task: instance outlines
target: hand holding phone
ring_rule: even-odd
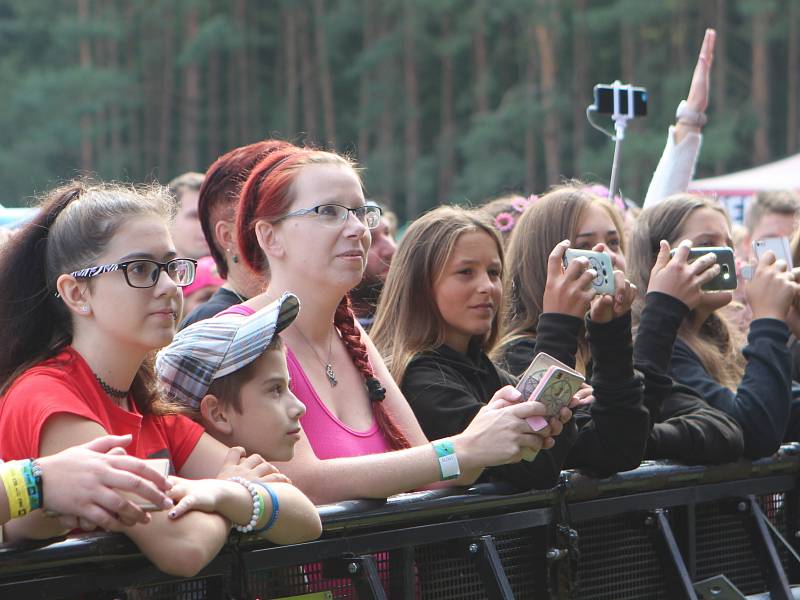
[[[556,416],[562,407],[567,406],[585,379],[581,374],[548,354],[540,352],[534,358],[529,366],[520,378],[516,387],[521,392],[523,400],[536,400],[546,405],[548,417]],[[540,417],[532,417],[526,420],[535,432],[544,428],[548,425],[547,419]],[[565,384],[573,390],[564,402],[563,395],[566,391],[563,386]],[[542,386],[543,381],[548,385]]]
[[[584,257],[589,261],[589,268],[593,270],[596,274],[592,282],[592,284],[595,294],[606,294],[613,295],[616,290],[613,266],[610,255],[606,253],[586,250],[578,250],[569,248],[564,254],[564,265],[565,269],[575,258]]]
[[[736,274],[736,268],[733,249],[729,247],[697,247],[689,249],[688,254],[687,262],[691,264],[707,255],[712,254],[716,257],[716,261],[703,266],[708,269],[714,264],[719,265],[719,271],[716,276],[705,282],[700,288],[704,291],[716,291],[735,290],[738,284]],[[679,248],[675,248],[670,251],[670,257],[675,256]]]

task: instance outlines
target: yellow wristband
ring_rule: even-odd
[[[27,515],[31,510],[30,499],[22,471],[18,463],[15,461],[0,466],[0,474],[5,488],[8,501],[10,517],[15,518]]]

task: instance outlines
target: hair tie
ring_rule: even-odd
[[[365,381],[367,387],[369,400],[372,402],[379,402],[384,400],[386,393],[385,389],[377,378],[373,377],[368,377]]]

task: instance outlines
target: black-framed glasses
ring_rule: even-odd
[[[166,273],[169,278],[179,287],[184,287],[189,285],[194,281],[197,261],[193,259],[183,258],[178,258],[165,262],[160,262],[148,259],[139,259],[118,263],[89,267],[70,273],[71,276],[78,278],[91,278],[107,273],[121,270],[128,285],[134,288],[149,288],[155,286],[162,270]]]
[[[370,229],[376,228],[380,223],[382,212],[380,207],[372,205],[366,205],[353,208],[331,203],[332,204],[322,204],[314,207],[295,210],[282,216],[279,220],[285,219],[291,217],[298,217],[310,214],[315,213],[319,222],[326,226],[333,227],[337,227],[343,224],[347,219],[351,211],[358,220]]]

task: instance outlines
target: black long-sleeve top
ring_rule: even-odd
[[[566,460],[565,466],[569,468],[589,468],[604,476],[638,467],[644,455],[650,429],[648,412],[642,404],[643,389],[641,376],[634,372],[630,313],[604,324],[586,321],[590,350],[594,360],[589,382],[594,388],[595,401],[590,407],[574,410],[574,417],[578,430],[577,438]],[[583,322],[578,318],[556,313],[543,313],[540,318],[535,338],[522,338],[508,345],[504,350],[504,363],[513,374],[521,375],[537,353],[544,352],[574,368],[578,336]]]
[[[744,455],[750,458],[757,458],[773,454],[782,442],[796,440],[800,421],[800,402],[792,400],[791,361],[788,346],[789,330],[784,322],[770,318],[761,318],[751,321],[747,344],[742,350],[746,363],[745,372],[740,384],[735,392],[717,382],[708,372],[694,351],[681,339],[676,339],[669,373],[678,382],[690,387],[712,406],[733,417],[742,428],[744,443]]]
[[[734,417],[710,405],[691,388],[673,381],[669,374],[678,329],[690,310],[685,304],[673,297],[659,292],[647,293],[634,345],[634,365],[645,376],[645,389],[644,402],[649,411],[654,424],[648,444],[647,458],[670,458],[692,463],[718,463],[736,460],[741,456],[744,448],[742,430]]]
[[[432,351],[417,354],[409,364],[400,386],[428,439],[434,440],[462,433],[478,412],[502,386],[516,384],[516,378],[496,367],[476,343],[472,343],[466,355],[444,345]],[[551,488],[557,483],[566,456],[575,439],[575,426],[570,422],[565,425],[553,448],[539,452],[534,460],[489,468],[485,470],[479,481],[505,481],[522,490]]]

